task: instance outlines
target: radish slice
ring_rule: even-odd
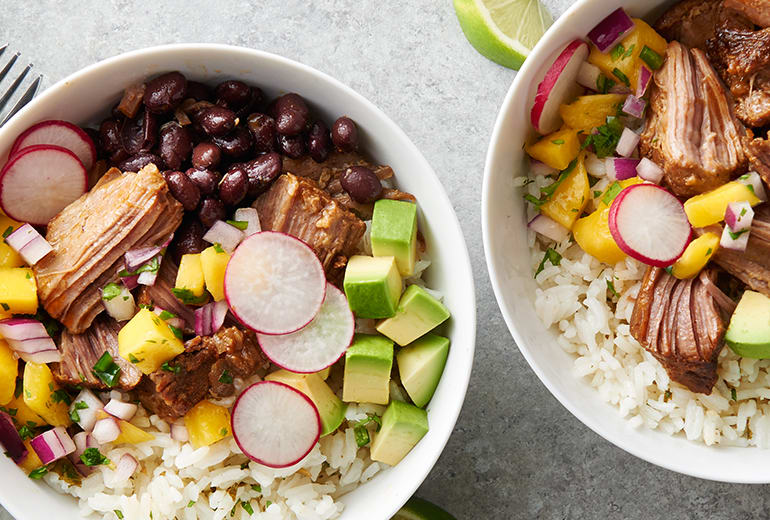
[[[10,234],[5,240],[10,247],[20,254],[23,260],[30,265],[34,265],[41,259],[53,250],[51,245],[39,234],[37,230],[30,225],[25,223]]]
[[[327,283],[325,298],[320,310],[313,320],[305,327],[293,333],[279,336],[258,334],[259,343],[265,355],[275,364],[295,373],[311,373],[320,371],[336,362],[346,351],[351,343],[355,327],[355,321],[344,293],[332,285]]]
[[[23,149],[11,157],[0,173],[0,205],[5,214],[14,219],[36,225],[45,225],[64,208],[86,192],[87,188],[87,171],[74,153],[62,147],[49,145],[35,145]]]
[[[37,436],[29,442],[43,464],[49,464],[49,463],[62,458],[76,450],[75,443],[69,435],[64,427],[59,426],[43,433]]]
[[[663,169],[661,168],[652,161],[645,157],[640,160],[636,169],[638,176],[643,179],[654,183],[659,184],[663,177],[664,173]]]
[[[265,334],[287,334],[298,330],[308,324],[318,313],[325,298],[326,282],[323,267],[312,249],[303,242],[289,235],[269,231],[255,234],[245,239],[234,252],[227,265],[224,281],[225,296],[231,310],[240,321],[257,332]]]
[[[231,421],[234,439],[245,455],[256,462],[272,468],[281,468],[291,466],[302,460],[312,449],[320,437],[321,427],[320,417],[317,408],[309,398],[302,393],[287,385],[273,381],[262,381],[249,386],[238,398],[233,408]]]
[[[580,67],[576,80],[578,84],[594,91],[598,91],[598,80],[601,74],[600,69],[594,65],[588,62],[583,62]]]
[[[568,229],[544,214],[538,214],[528,223],[528,227],[534,231],[558,243],[559,243],[566,239],[569,235],[569,231]]]
[[[575,39],[565,47],[547,71],[543,80],[539,83],[531,114],[531,122],[534,128],[541,134],[548,134],[558,129],[561,125],[562,121],[559,111],[559,105],[568,102],[570,97],[575,93],[577,76],[581,66],[588,56],[589,49],[587,44],[581,40]]]
[[[588,33],[588,38],[603,54],[610,50],[628,34],[634,27],[634,22],[625,12],[622,8],[618,8],[607,16]]]
[[[745,201],[739,202],[732,202],[728,204],[725,214],[724,221],[734,233],[740,232],[750,228],[754,217],[754,212],[749,202]]]
[[[50,120],[37,123],[22,133],[15,141],[9,153],[9,157],[27,147],[38,145],[54,145],[68,149],[78,157],[86,170],[90,170],[96,160],[96,149],[92,139],[79,127],[66,121],[56,120]]]
[[[625,127],[622,132],[616,148],[618,155],[625,157],[630,157],[636,148],[640,140],[640,135]]]
[[[607,158],[605,161],[607,177],[613,180],[625,180],[636,176],[638,163],[641,162],[637,159],[621,158]]]
[[[645,264],[661,267],[669,266],[681,256],[690,240],[692,230],[681,202],[673,195],[663,188],[654,184],[637,184],[626,188],[620,192],[611,205],[609,216],[609,228],[613,238],[622,251]]]

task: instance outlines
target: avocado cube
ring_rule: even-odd
[[[411,285],[406,289],[399,302],[395,316],[381,321],[376,327],[377,331],[391,339],[401,346],[407,345],[431,330],[448,319],[450,314],[446,307],[421,287],[416,285]]]
[[[357,334],[354,339],[346,354],[343,385],[343,401],[382,404],[387,404],[389,400],[389,384],[394,352],[393,342],[381,336],[373,335]]]
[[[168,324],[147,308],[143,308],[118,332],[118,349],[121,357],[135,366],[145,374],[149,374],[159,369],[163,363],[169,361],[184,351],[184,345],[171,329]]]
[[[449,339],[433,334],[427,334],[400,350],[396,356],[401,382],[415,405],[423,408],[431,399],[437,387],[444,369],[449,349]]]
[[[394,315],[401,292],[402,282],[394,257],[373,257],[356,255],[350,258],[346,268],[343,286],[350,308],[357,317],[377,319],[390,317]]]
[[[725,341],[735,353],[743,357],[761,359],[770,358],[770,298],[758,292],[746,290],[732,315],[725,337]]]
[[[266,376],[264,380],[281,382],[305,394],[316,406],[320,416],[322,427],[321,437],[335,431],[340,426],[344,419],[347,405],[341,401],[324,381],[319,373],[309,373],[305,374],[295,373],[285,370],[279,370]]]
[[[370,456],[373,461],[378,461],[393,466],[399,463],[423,437],[428,431],[428,420],[426,411],[413,405],[397,401],[392,401],[383,415],[381,429],[376,435],[371,447]]]
[[[416,204],[409,202],[381,199],[375,203],[373,213],[371,231],[372,254],[377,257],[384,256],[394,256],[401,276],[407,277],[413,275],[416,259],[417,208]]]

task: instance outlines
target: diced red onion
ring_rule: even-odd
[[[142,265],[161,253],[163,247],[159,246],[152,246],[127,251],[124,256],[126,265],[126,269],[130,272],[137,270]]]
[[[118,438],[120,431],[119,423],[112,417],[108,417],[106,418],[100,419],[95,423],[92,434],[96,441],[102,444],[111,442]]]
[[[203,237],[204,240],[212,244],[218,243],[227,253],[232,253],[245,236],[243,232],[237,228],[221,220],[215,222],[213,226],[209,229]]]
[[[641,98],[645,95],[650,84],[652,79],[653,75],[652,71],[644,65],[642,64],[639,71],[636,89],[636,97]]]
[[[34,265],[53,250],[51,245],[40,235],[36,229],[29,224],[25,223],[10,234],[5,240],[8,245],[18,253],[27,264]]]
[[[607,175],[606,166],[606,161],[597,157],[595,153],[588,152],[585,157],[584,165],[587,171],[591,176],[596,177],[603,177]]]
[[[6,340],[11,348],[23,359],[28,362],[44,363],[61,361],[61,354],[58,350],[53,340],[48,334],[43,324],[36,320],[28,318],[9,318],[0,321],[0,333]]]
[[[753,192],[762,202],[767,201],[767,197],[762,179],[757,172],[751,171],[739,177],[738,181],[748,186],[751,186]]]
[[[624,158],[607,158],[605,160],[607,175],[608,179],[620,181],[625,180],[633,177],[637,175],[637,166],[640,161],[638,159]]]
[[[588,62],[583,62],[577,74],[577,84],[597,92],[598,86],[598,79],[601,73],[599,68]]]
[[[48,464],[62,458],[75,451],[76,447],[74,442],[64,427],[58,426],[39,435],[31,440],[31,445],[43,464]]]
[[[0,320],[0,335],[6,339],[17,340],[23,340],[48,336],[45,326],[39,321],[31,318],[9,318]]]
[[[157,259],[158,269],[151,271],[145,271],[139,274],[137,279],[137,283],[141,285],[150,286],[154,285],[156,279],[159,271],[159,267],[163,259],[163,255],[158,254],[147,262],[145,264],[154,260]]]
[[[93,468],[84,464],[80,458],[87,448],[95,448],[99,449],[100,445],[95,440],[92,435],[86,432],[79,432],[72,437],[76,447],[74,452],[68,455],[68,459],[72,462],[76,469],[84,476],[88,476],[93,472]]]
[[[528,227],[534,231],[558,243],[564,241],[569,235],[569,230],[546,215],[538,214],[528,223]]]
[[[89,432],[93,429],[98,417],[98,412],[105,408],[103,403],[91,390],[85,389],[79,393],[70,406],[70,412],[77,411],[79,418],[78,424],[84,431]],[[88,407],[77,409],[76,404],[82,402]]]
[[[611,86],[608,92],[612,94],[630,94],[632,93],[631,89],[623,84],[616,84],[612,86]]]
[[[624,128],[617,145],[616,150],[619,155],[623,157],[630,157],[636,148],[640,140],[640,136],[628,128]]]
[[[750,230],[742,231],[737,237],[733,238],[729,226],[725,226],[722,233],[720,241],[720,247],[737,251],[745,251],[748,241],[750,233]]]
[[[134,416],[138,408],[137,404],[128,403],[115,399],[111,399],[104,407],[104,411],[117,418],[128,421]]]
[[[222,326],[228,310],[228,306],[226,300],[221,300],[217,302],[212,302],[198,308],[194,311],[195,319],[195,333],[200,336],[207,336],[216,333]]]
[[[644,157],[639,162],[636,168],[636,171],[639,177],[650,182],[657,184],[659,184],[664,174],[664,170],[648,158]]]
[[[236,209],[234,216],[234,220],[248,223],[247,228],[241,232],[247,237],[261,231],[261,226],[257,209],[248,207],[246,208],[242,208]]]
[[[117,462],[115,476],[116,481],[124,481],[130,478],[135,472],[138,467],[138,461],[131,455],[125,452]]]
[[[558,173],[558,170],[549,166],[542,162],[530,158],[530,173],[534,176],[549,176]]]
[[[22,461],[28,452],[10,416],[5,412],[0,411],[0,443],[14,462]]]
[[[733,202],[729,203],[726,209],[724,221],[732,232],[737,232],[749,229],[751,226],[754,215],[754,211],[748,201],[742,201],[740,202]]]
[[[187,322],[182,318],[175,315],[173,316],[175,317],[165,318],[166,323],[178,329],[183,330],[187,329]],[[166,311],[162,307],[155,306],[153,310],[154,313],[159,316],[164,312],[168,312],[173,315],[170,311]]]
[[[637,98],[633,95],[629,94],[626,99],[621,110],[625,113],[636,118],[642,118],[646,105],[646,100]]]
[[[588,38],[601,52],[605,53],[609,51],[629,33],[634,27],[634,22],[625,12],[622,8],[618,8],[607,16],[592,29],[588,34]]]
[[[187,442],[189,439],[189,433],[187,429],[184,425],[178,424],[172,424],[170,432],[171,438],[179,442]]]
[[[134,315],[136,310],[134,297],[128,288],[124,285],[120,287],[120,293],[117,295],[109,299],[102,298],[102,302],[108,314],[118,322],[130,320]]]
[[[119,277],[121,282],[128,290],[132,290],[138,287],[138,279],[139,275],[132,275],[134,276]],[[118,268],[118,273],[122,272],[122,271],[126,270],[126,266],[122,266]]]

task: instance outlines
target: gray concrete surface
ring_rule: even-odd
[[[477,55],[463,37],[449,0],[273,0],[218,2],[200,0],[149,2],[135,0],[27,1],[0,0],[0,44],[7,40],[45,75],[45,86],[86,65],[121,52],[152,45],[175,42],[221,42],[266,50],[306,63],[336,77],[374,102],[400,125],[427,157],[446,187],[463,226],[474,267],[478,308],[478,331],[475,367],[465,406],[445,452],[418,494],[445,507],[459,519],[756,519],[768,517],[765,488],[707,482],[675,474],[636,459],[607,443],[576,420],[547,392],[520,355],[505,326],[494,299],[485,266],[480,229],[480,190],[485,153],[496,112],[515,74]],[[554,0],[545,3],[559,15],[572,1]],[[0,519],[10,518],[3,510]]]

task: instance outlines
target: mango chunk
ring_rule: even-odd
[[[531,157],[544,163],[553,168],[563,171],[578,154],[580,149],[580,143],[577,135],[577,131],[567,127],[564,127],[559,130],[543,137],[526,147],[526,151]]]
[[[25,440],[24,444],[27,450],[27,454],[22,460],[18,462],[18,466],[28,474],[44,465],[32,447],[30,440]]]
[[[7,411],[12,418],[17,428],[24,426],[31,428],[45,426],[46,424],[45,420],[32,410],[25,402],[22,395],[17,396],[19,397],[13,397],[7,405],[3,406],[3,410]]]
[[[705,227],[722,221],[729,203],[745,201],[749,202],[752,207],[762,202],[755,194],[752,188],[738,181],[732,181],[713,190],[690,198],[684,204],[684,209],[690,223],[694,227]]]
[[[580,153],[573,168],[563,171],[555,182],[559,183],[549,200],[540,207],[540,212],[551,218],[566,228],[571,229],[590,199],[590,185],[584,163],[584,154]]]
[[[13,314],[36,314],[38,307],[37,286],[33,271],[29,268],[13,267],[15,268],[0,268],[0,303],[1,311]]]
[[[0,340],[0,405],[6,405],[13,399],[16,386],[16,381],[18,374],[18,360],[5,340]]]
[[[184,346],[180,338],[178,338],[165,321],[161,320],[155,313],[143,307],[118,333],[119,353],[124,359],[132,363],[145,374],[149,374],[159,369],[163,363],[169,361],[184,351]]]
[[[604,125],[608,116],[616,116],[619,107],[624,103],[627,96],[622,94],[597,94],[593,95],[579,96],[573,103],[560,105],[559,111],[565,125],[576,130],[581,130],[588,134],[594,129]]]
[[[69,406],[62,397],[63,391],[55,381],[49,368],[46,364],[30,363],[26,363],[23,379],[23,398],[28,407],[52,426],[68,426],[73,423],[69,415]]]
[[[188,431],[191,444],[197,449],[201,447],[210,445],[231,435],[230,417],[230,413],[228,409],[214,404],[206,400],[202,400],[184,416],[185,425]]]
[[[200,253],[200,261],[203,273],[206,288],[215,301],[220,301],[225,298],[224,289],[224,279],[226,268],[230,258],[230,255],[222,249],[218,252],[215,245],[207,248]]]
[[[175,284],[175,289],[187,289],[196,297],[203,295],[205,284],[204,272],[201,263],[201,254],[184,254],[181,258]]]
[[[690,242],[681,257],[673,264],[671,274],[677,278],[682,279],[694,278],[706,265],[718,248],[720,241],[720,236],[714,233],[708,232]]]
[[[18,267],[24,265],[24,262],[20,255],[4,241],[0,241],[0,267],[5,268]],[[0,212],[0,232],[3,236],[7,236],[13,231],[22,225],[22,223],[14,220]]]

